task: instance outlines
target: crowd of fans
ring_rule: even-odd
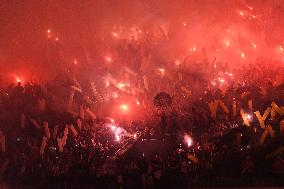
[[[0,111],[1,139],[1,182],[17,186],[50,187],[50,188],[61,187],[118,188],[178,188],[200,186],[216,186],[283,185],[284,167],[284,131],[283,106],[283,85],[265,87],[265,92],[261,91],[261,86],[246,85],[245,83],[234,83],[225,93],[220,90],[214,90],[207,88],[201,97],[183,108],[183,112],[174,112],[171,108],[161,110],[163,115],[158,113],[156,117],[162,121],[157,125],[144,120],[136,121],[118,121],[109,117],[101,118],[96,115],[88,102],[86,95],[76,96],[75,91],[81,90],[71,84],[64,87],[68,92],[67,98],[56,92],[55,87],[49,84],[28,84],[24,86],[19,81],[18,85],[1,89]],[[169,147],[166,155],[159,154],[159,149],[155,154],[146,155],[139,150],[130,156],[128,152],[135,148],[136,144],[144,140],[153,141],[161,141]],[[264,126],[263,128],[255,113],[258,109],[263,116]],[[189,144],[184,139],[185,134],[193,140]],[[245,118],[238,114],[240,110],[245,112]],[[237,103],[235,109],[230,107],[233,102]],[[67,104],[67,108],[61,108],[60,104]],[[263,115],[267,107],[269,115]],[[245,120],[249,121],[249,126]]]

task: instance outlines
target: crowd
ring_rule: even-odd
[[[9,45],[1,51],[0,96],[0,187],[6,185],[13,188],[175,188],[261,186],[269,185],[284,186],[284,90],[283,43],[278,40],[279,36],[267,23],[277,22],[281,11],[264,10],[258,11],[257,7],[246,6],[234,12],[244,21],[250,21],[246,26],[256,25],[251,31],[239,24],[218,23],[216,15],[204,20],[194,16],[189,21],[177,19],[171,24],[163,21],[164,9],[158,16],[161,23],[127,24],[113,18],[101,21],[93,28],[95,22],[83,22],[65,31],[56,25],[46,31],[47,38],[36,39],[41,26],[36,25],[37,34],[28,40],[24,30],[18,33],[27,39],[22,41],[9,35],[5,36],[15,49],[9,51]],[[231,21],[234,14],[225,5],[222,9],[214,8],[218,12],[227,12],[220,16]],[[77,13],[81,6],[76,6],[76,12],[70,23],[81,17]],[[12,84],[10,75],[15,76],[16,82]],[[259,20],[266,20],[267,24],[259,24]],[[207,15],[211,7],[203,9]],[[201,15],[195,9],[192,14]],[[28,48],[31,44],[37,49]],[[100,8],[104,4],[96,3]],[[274,18],[271,13],[278,15]]]
[[[19,81],[16,86],[12,85],[1,90],[0,111],[1,164],[0,171],[2,183],[7,183],[16,187],[22,186],[54,188],[58,187],[114,188],[175,188],[216,186],[283,185],[284,167],[284,128],[283,109],[277,105],[283,105],[283,85],[274,86],[271,84],[263,91],[260,86],[243,83],[234,83],[224,92],[207,87],[203,95],[198,99],[183,106],[183,110],[175,111],[171,108],[163,108],[157,111],[156,119],[162,119],[157,123],[146,120],[115,120],[110,117],[101,118],[96,115],[92,101],[87,92],[83,93],[75,82],[62,86],[60,91],[55,84],[23,84]],[[162,141],[168,148],[166,155],[156,153],[148,155],[138,151],[130,156],[129,152],[138,143],[145,140],[152,141]],[[184,135],[192,137],[190,143],[184,140]],[[92,91],[98,99],[99,91]],[[260,111],[260,118],[255,112]],[[59,93],[64,90],[68,93]]]

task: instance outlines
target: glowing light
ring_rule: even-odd
[[[134,134],[133,138],[134,137],[135,140],[137,138],[137,134]]]
[[[185,22],[183,22],[182,25],[185,26],[188,24]]]
[[[55,41],[58,41],[60,39],[57,37],[56,36]]]
[[[230,46],[230,42],[227,40],[225,40],[225,44],[227,48],[228,47]]]
[[[75,59],[73,62],[75,65],[79,62]]]
[[[117,84],[119,85],[117,87],[121,89],[125,87],[127,85],[125,83],[121,82]]]
[[[16,80],[19,84],[20,83],[22,82],[20,78],[16,78]]]
[[[111,130],[114,131],[118,128],[117,127],[113,125],[110,125]]]
[[[196,51],[196,47],[194,45],[194,47],[189,49],[190,51],[194,51],[195,52]]]
[[[159,70],[162,76],[163,75],[165,74],[165,69],[163,68],[159,68]]]
[[[252,116],[250,114],[246,114],[246,116],[248,120],[248,121],[252,121]]]
[[[184,140],[188,147],[192,146],[193,142],[192,138],[190,136],[186,135],[184,136]]]
[[[106,58],[105,56],[105,60],[108,62],[111,62],[112,60],[112,58],[108,56]]]
[[[284,49],[281,45],[279,47],[280,51],[283,51]]]
[[[245,58],[245,54],[243,53],[241,53],[241,58]]]
[[[222,84],[223,84],[225,80],[223,78],[219,77],[218,79],[222,86]]]
[[[255,43],[251,43],[254,48],[256,48],[256,44]]]
[[[116,142],[119,142],[120,140],[120,136],[119,135],[115,135]]]
[[[48,35],[48,38],[51,38],[51,35]]]
[[[178,60],[175,61],[176,65],[180,65],[181,62]]]
[[[122,104],[121,106],[120,104],[120,108],[125,111],[126,111],[128,110],[128,106],[126,104]]]
[[[244,16],[244,15],[243,11],[241,11],[238,13],[242,16]]]
[[[50,33],[52,31],[49,29],[48,28],[47,33]]]
[[[139,107],[140,103],[139,100],[138,102],[137,100],[136,103]]]
[[[114,98],[117,98],[119,96],[117,95],[119,94],[115,93],[113,94]]]
[[[251,10],[252,10],[254,9],[250,6],[247,7]]]
[[[107,80],[106,85],[107,86],[109,86],[109,82]]]
[[[232,77],[234,75],[232,73],[228,73],[228,75]]]
[[[116,32],[114,32],[112,33],[113,37],[116,37],[117,39],[118,35]]]

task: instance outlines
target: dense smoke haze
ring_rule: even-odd
[[[191,0],[171,1],[167,0],[159,1],[114,1],[89,1],[66,1],[57,1],[53,0],[37,1],[31,0],[27,1],[9,0],[2,0],[0,4],[0,37],[1,45],[0,50],[1,80],[11,82],[16,75],[30,80],[42,78],[51,79],[63,70],[69,69],[75,58],[85,66],[85,70],[92,70],[98,65],[102,64],[103,57],[111,51],[119,56],[119,51],[112,48],[119,40],[136,40],[142,43],[147,31],[153,35],[159,35],[152,41],[158,45],[153,44],[155,53],[155,64],[169,62],[189,56],[191,60],[202,61],[206,58],[210,63],[214,60],[227,61],[231,67],[240,63],[256,63],[261,59],[265,58],[283,65],[284,52],[282,46],[284,42],[283,37],[284,22],[282,18],[284,13],[283,1],[279,0],[267,1],[225,1],[219,0],[201,1]],[[195,55],[190,55],[190,49],[196,51]],[[48,29],[51,33],[51,38],[48,37]],[[118,61],[117,65],[123,64]],[[88,72],[83,74],[93,74]]]

